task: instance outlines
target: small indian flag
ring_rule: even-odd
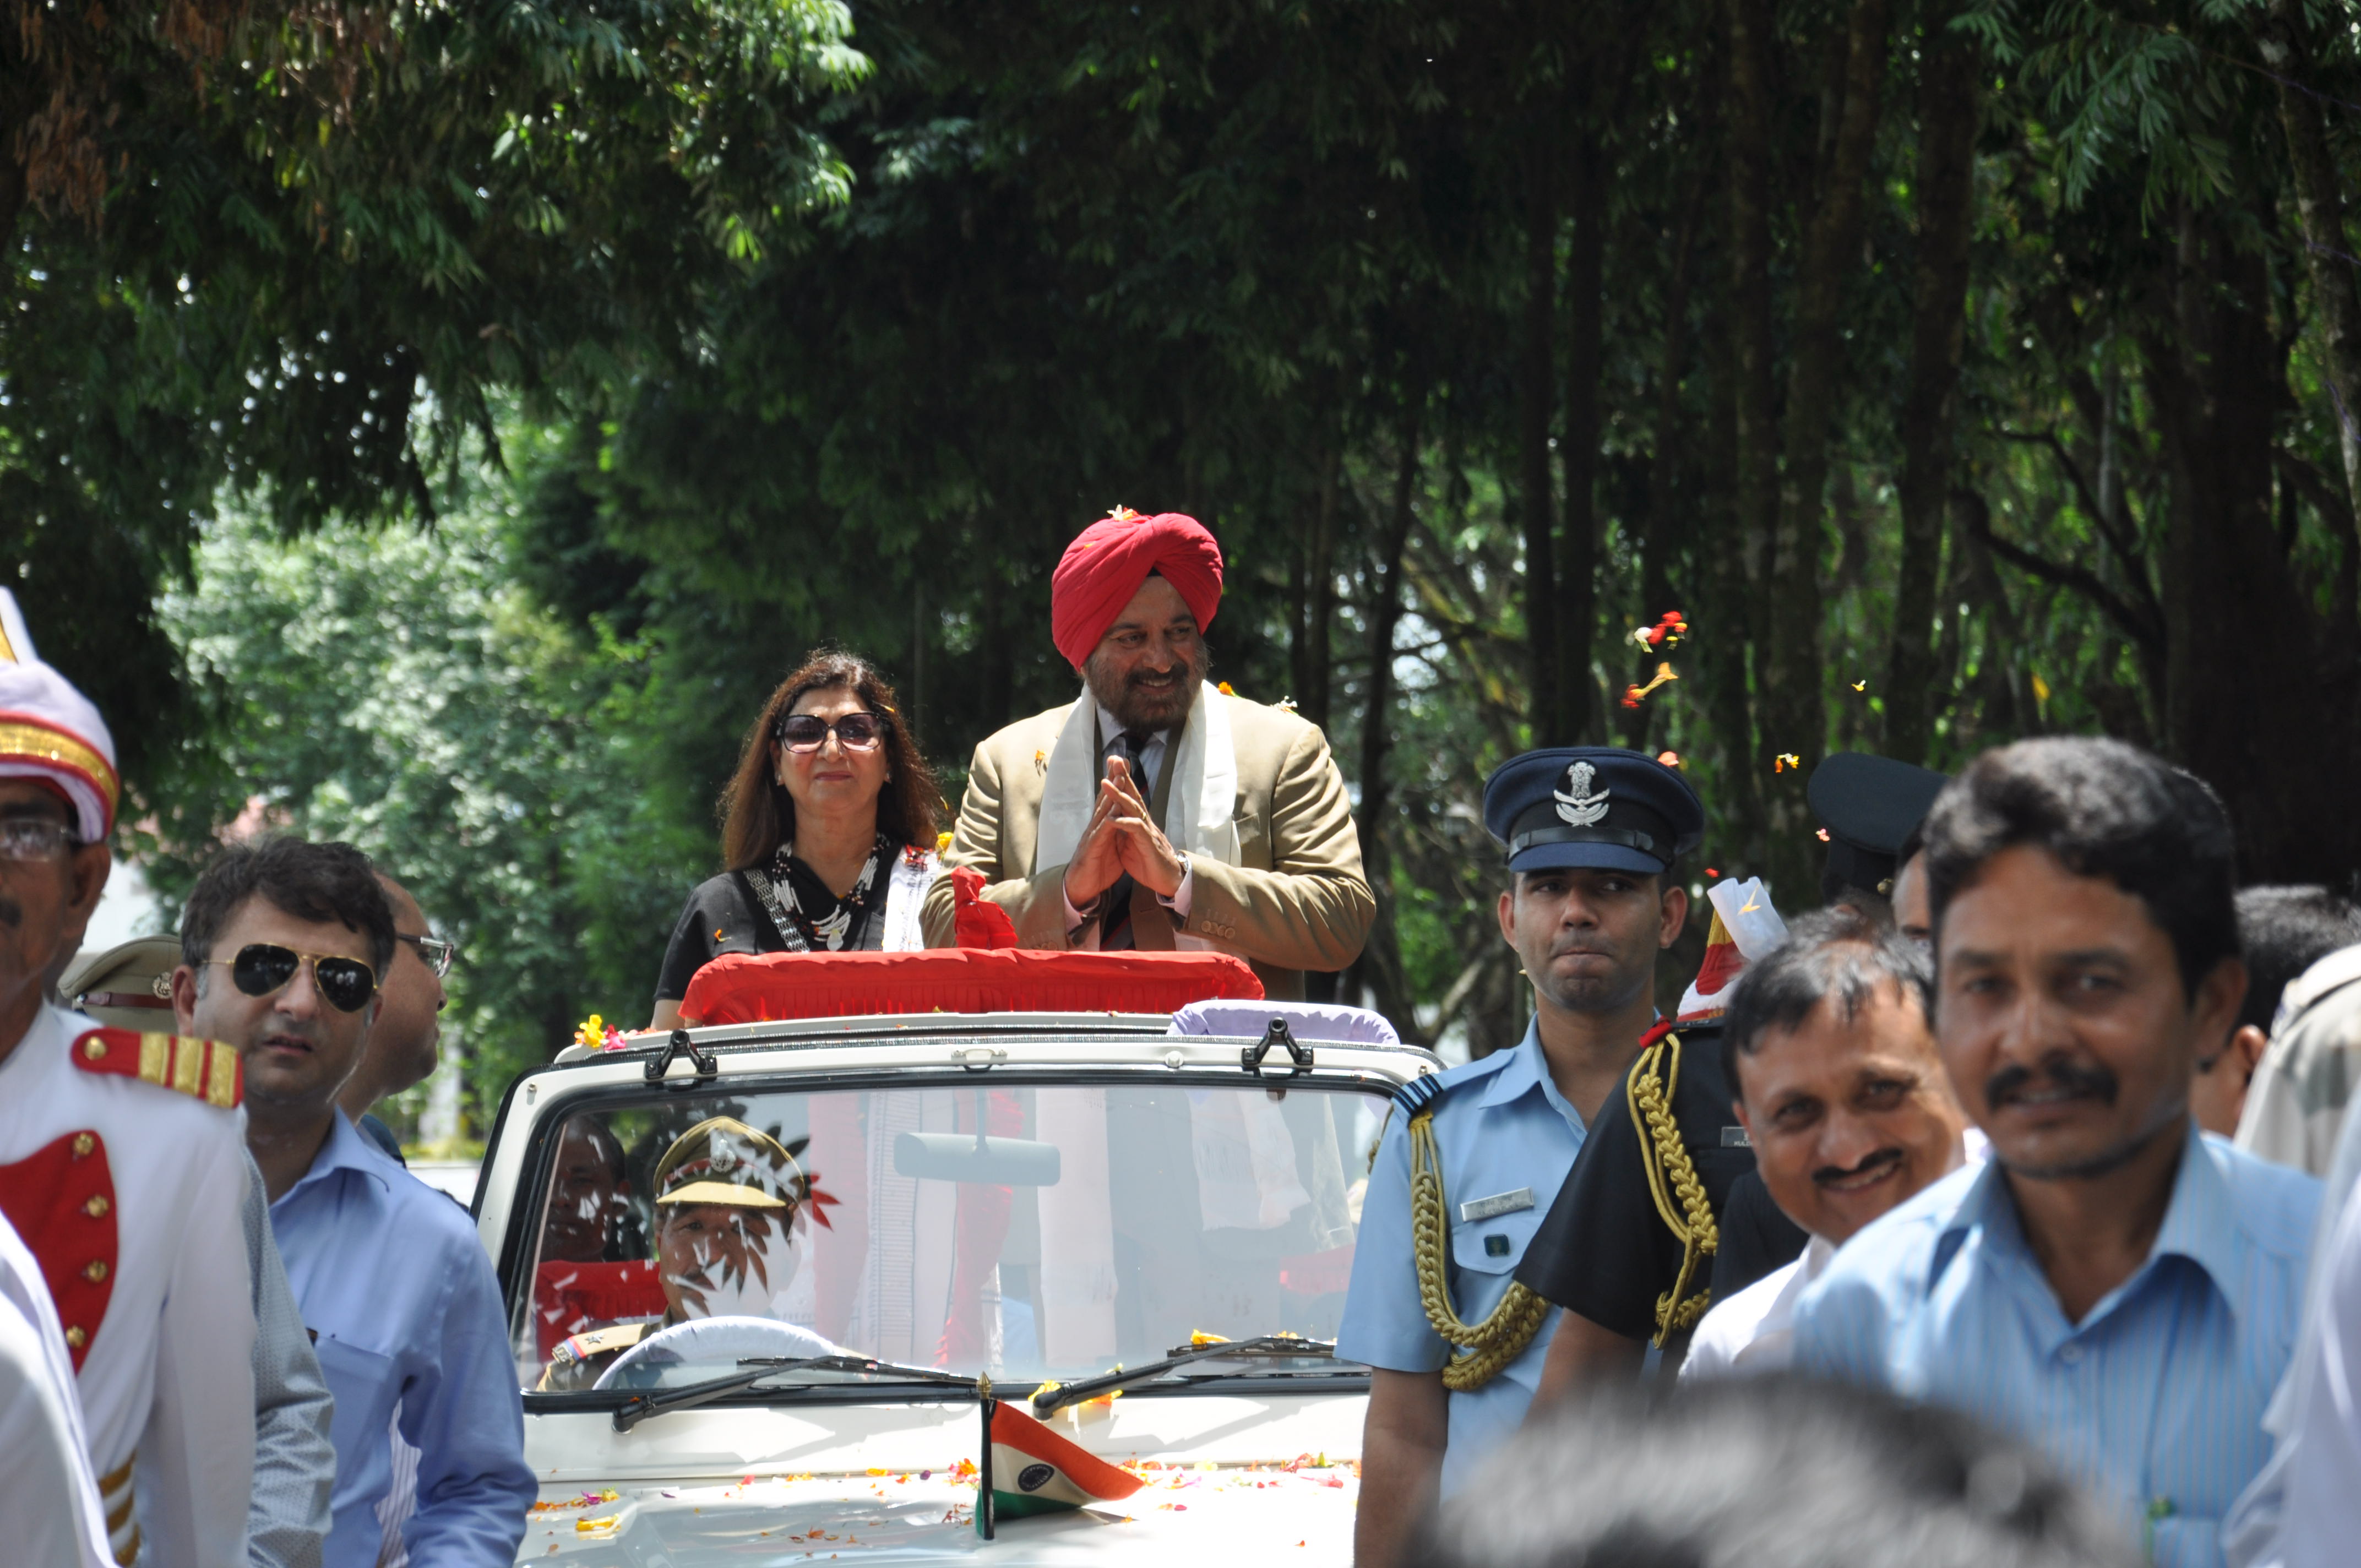
[[[990,1491],[991,1513],[1004,1519],[1079,1508],[1090,1503],[1115,1501],[1132,1495],[1143,1485],[1139,1479],[1093,1455],[1012,1405],[994,1400],[989,1416],[990,1462],[982,1479]]]

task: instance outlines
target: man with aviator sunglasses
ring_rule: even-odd
[[[467,1214],[402,1169],[353,1126],[337,1106],[384,1004],[378,979],[393,962],[399,938],[391,904],[373,865],[354,847],[281,837],[227,850],[201,874],[181,920],[182,963],[171,979],[174,1009],[183,1029],[232,1045],[244,1061],[249,1146],[264,1176],[274,1234],[335,1400],[331,1434],[338,1462],[324,1560],[329,1568],[371,1568],[380,1554],[379,1508],[394,1489],[393,1431],[418,1451],[415,1510],[402,1532],[412,1562],[463,1565],[511,1563],[535,1489],[522,1456],[522,1410],[496,1282]]]

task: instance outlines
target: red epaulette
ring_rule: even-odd
[[[225,1110],[239,1105],[242,1096],[242,1065],[236,1052],[225,1044],[159,1033],[145,1033],[109,1027],[89,1029],[74,1041],[70,1052],[75,1066],[89,1072],[130,1077],[181,1092]]]

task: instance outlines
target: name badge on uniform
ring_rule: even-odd
[[[1751,1141],[1746,1128],[1741,1125],[1723,1125],[1720,1135],[1720,1146],[1724,1148],[1752,1148]]]
[[[1535,1201],[1532,1189],[1528,1187],[1463,1202],[1458,1207],[1459,1219],[1464,1223],[1470,1223],[1535,1207]]]

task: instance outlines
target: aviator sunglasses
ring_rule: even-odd
[[[256,943],[243,948],[232,960],[210,959],[209,964],[230,968],[234,983],[242,993],[258,998],[269,996],[287,986],[305,962],[313,965],[314,982],[322,996],[337,1009],[347,1014],[361,1011],[376,990],[377,979],[369,964],[346,957],[304,953],[274,944]]]
[[[866,751],[875,748],[882,740],[887,723],[882,717],[863,711],[841,716],[832,724],[814,714],[790,715],[780,721],[777,729],[779,740],[788,751],[802,753],[818,751],[832,729],[846,751]]]

